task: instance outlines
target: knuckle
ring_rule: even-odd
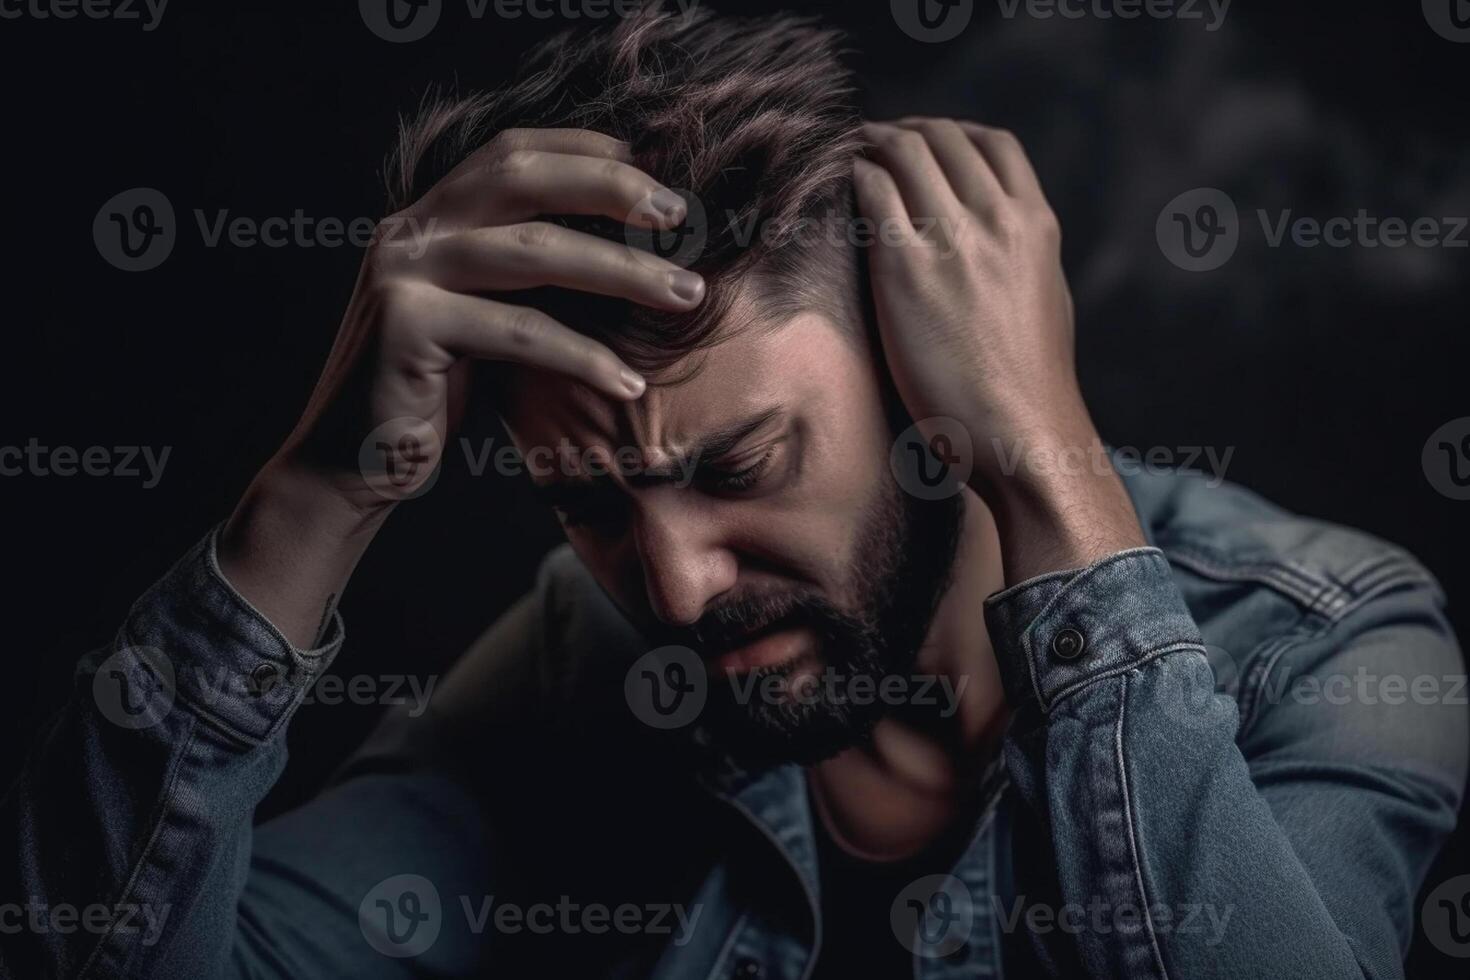
[[[421,297],[412,283],[399,280],[390,280],[376,286],[370,301],[377,311],[380,325],[385,334],[396,336],[411,332],[415,321],[415,315],[423,306]]]
[[[1061,225],[1059,219],[1053,210],[1048,207],[1042,207],[1037,213],[1034,220],[1037,228],[1043,235],[1052,240],[1060,240],[1062,233]]]
[[[514,348],[527,348],[539,344],[546,332],[546,323],[541,314],[531,308],[521,307],[508,311],[505,321],[505,330],[508,341]]]
[[[1004,240],[1011,240],[1021,237],[1025,232],[1027,225],[1026,218],[1011,207],[999,207],[994,212],[991,218],[991,225],[996,236]]]
[[[520,224],[516,227],[515,236],[516,245],[532,249],[543,248],[550,244],[555,232],[555,227],[545,221],[534,221]]]
[[[960,132],[958,124],[954,120],[947,118],[926,118],[920,122],[920,130],[931,139],[954,134]]]
[[[655,186],[635,169],[617,160],[606,160],[598,166],[598,178],[609,187],[619,200],[631,205],[636,205],[654,192]]]
[[[902,129],[892,135],[891,142],[896,149],[903,153],[910,154],[919,152],[927,146],[927,141],[922,134],[913,130]]]
[[[418,223],[418,218],[411,209],[407,209],[384,217],[374,225],[367,248],[367,258],[374,268],[381,271],[393,268],[403,258],[404,249],[394,247],[402,229]]]
[[[588,376],[601,374],[609,378],[617,378],[619,371],[618,365],[610,352],[597,343],[579,336],[575,341],[574,359]]]
[[[598,177],[603,180],[616,186],[630,183],[626,167],[619,161],[611,159],[604,159],[597,165]]]
[[[510,128],[501,131],[486,144],[486,148],[492,152],[503,153],[527,146],[531,140],[534,130],[522,128]]]
[[[653,255],[628,247],[614,246],[610,256],[613,270],[618,277],[638,285],[646,286],[650,291],[661,292],[669,283],[669,275],[679,268],[674,264]]]
[[[533,172],[539,162],[540,154],[532,150],[521,148],[514,148],[495,156],[489,166],[489,170],[495,174],[503,176],[518,176]]]

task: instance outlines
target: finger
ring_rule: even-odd
[[[961,208],[960,202],[924,137],[917,132],[882,123],[864,123],[865,133],[874,145],[871,155],[892,176],[902,195],[907,213],[915,220],[936,218],[954,213]]]
[[[918,132],[924,136],[956,195],[972,207],[982,207],[1004,193],[999,179],[973,140],[954,120],[922,117],[906,117],[895,121],[895,125]]]
[[[876,226],[873,236],[873,247],[867,248],[867,262],[874,279],[913,278],[914,252],[923,242],[904,206],[904,199],[890,173],[870,160],[856,159],[853,163],[853,187],[857,197],[858,213],[872,219]]]
[[[613,159],[628,163],[633,161],[631,146],[625,141],[592,130],[569,128],[516,128],[502,131],[479,151],[489,153],[525,149]]]
[[[684,199],[643,171],[620,160],[523,148],[515,149],[488,160],[481,170],[465,174],[444,186],[444,205],[462,225],[509,224],[543,214],[601,215],[646,228],[676,228],[688,213]]]
[[[673,311],[687,311],[703,300],[706,286],[702,277],[659,257],[607,239],[545,222],[526,223],[471,229],[439,237],[430,243],[423,257],[429,278],[438,286],[460,292],[495,292],[554,286],[626,299],[643,305]]]
[[[877,226],[876,240],[879,244],[892,243],[895,229],[900,232],[904,243],[912,243],[915,233],[900,192],[892,176],[882,167],[870,161],[858,158],[854,162],[854,189],[859,213],[871,219]],[[870,261],[880,270],[894,259],[889,248],[874,248],[869,250]]]
[[[983,154],[1007,194],[1014,197],[1045,201],[1039,180],[1018,139],[1009,131],[980,125],[972,122],[963,121],[959,124]]]
[[[568,327],[539,310],[424,286],[415,299],[415,307],[432,339],[454,354],[486,360],[524,364],[570,376],[615,398],[626,400],[641,397],[647,383],[608,347]]]

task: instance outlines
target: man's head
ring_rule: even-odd
[[[860,253],[844,233],[852,217],[852,158],[864,147],[848,77],[838,58],[838,34],[791,16],[751,21],[648,10],[607,32],[557,38],[537,51],[514,84],[498,93],[429,107],[404,133],[393,164],[395,203],[405,205],[502,129],[562,127],[592,129],[629,142],[637,166],[698,202],[691,220],[704,216],[702,247],[681,261],[706,279],[706,301],[690,314],[675,314],[579,293],[543,289],[526,301],[605,343],[651,378],[647,393],[636,402],[616,402],[564,377],[520,367],[494,375],[495,402],[527,460],[538,447],[574,447],[573,459],[605,459],[598,475],[561,465],[534,480],[561,517],[569,539],[596,580],[655,644],[683,643],[705,655],[714,675],[712,718],[730,751],[750,758],[815,761],[861,740],[879,717],[881,701],[847,701],[824,682],[908,671],[948,580],[960,524],[960,498],[925,503],[900,491],[887,464],[893,435],[908,422],[889,381],[873,331]],[[584,218],[562,218],[567,225],[618,239],[623,228]],[[767,699],[763,675],[789,681],[780,696]],[[631,452],[637,467],[614,465]]]

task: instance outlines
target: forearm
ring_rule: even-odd
[[[255,478],[220,533],[218,553],[221,570],[232,585],[276,626],[295,647],[310,647],[319,642],[352,573],[392,509],[389,502],[359,503],[330,487],[324,479],[281,461],[273,461]]]
[[[1047,420],[1014,429],[1018,434],[976,449],[978,456],[971,487],[984,499],[996,518],[1005,582],[1016,583],[1052,571],[1081,568],[1114,553],[1146,544],[1134,507],[1079,399],[1078,407],[1058,421]]]

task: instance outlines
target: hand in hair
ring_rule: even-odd
[[[996,515],[1009,582],[1063,567],[1075,567],[1143,541],[1141,529],[1120,481],[1109,467],[1077,384],[1074,353],[1074,308],[1060,261],[1060,228],[1023,149],[1012,133],[968,122],[912,118],[866,125],[871,158],[855,160],[854,176],[859,210],[878,225],[877,239],[867,255],[886,363],[910,415],[920,423],[939,417],[955,419],[969,432],[975,450],[970,484]]]
[[[220,536],[220,563],[231,581],[296,643],[308,643],[319,620],[393,504],[424,490],[462,413],[475,360],[512,362],[572,376],[608,396],[624,400],[641,396],[646,382],[609,348],[538,310],[496,296],[548,286],[616,297],[663,310],[689,311],[704,299],[703,278],[645,251],[543,220],[548,215],[601,215],[650,229],[676,228],[685,216],[684,200],[632,165],[629,145],[606,135],[578,129],[509,129],[471,154],[419,199],[380,225],[315,391],[293,434],[252,485]]]

